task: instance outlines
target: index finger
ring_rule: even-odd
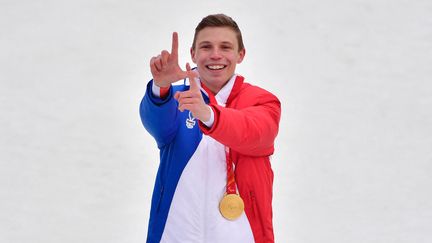
[[[191,70],[189,63],[187,63],[186,66],[186,70],[190,85],[190,90],[195,90],[195,91],[200,89],[197,83],[196,77],[197,77],[196,73],[193,73],[195,72]]]
[[[178,34],[177,32],[173,32],[172,39],[172,45],[171,54],[173,55],[177,55],[178,53]]]

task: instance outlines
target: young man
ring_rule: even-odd
[[[140,105],[140,114],[144,126],[155,139],[160,150],[160,163],[153,192],[147,242],[243,243],[252,242],[262,243],[274,242],[272,219],[272,194],[273,174],[270,163],[269,157],[274,151],[274,140],[277,135],[281,111],[279,100],[269,92],[245,82],[242,76],[235,74],[236,65],[241,63],[245,55],[245,51],[240,30],[234,20],[223,14],[206,16],[197,26],[192,46],[190,50],[193,62],[198,66],[193,71],[187,63],[185,72],[178,64],[178,34],[173,32],[171,53],[165,50],[149,61],[153,79],[148,84],[146,93]],[[178,85],[172,84],[180,80],[184,80]]]

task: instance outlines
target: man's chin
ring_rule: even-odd
[[[223,77],[216,77],[212,76],[202,77],[202,76],[200,77],[203,82],[206,83],[213,85],[215,85],[225,83],[225,81]]]

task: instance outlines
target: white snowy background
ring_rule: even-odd
[[[205,15],[222,12],[232,16],[242,28],[247,52],[245,60],[236,70],[251,82],[275,93],[282,102],[282,117],[272,164],[275,173],[274,190],[274,222],[276,242],[281,243],[428,243],[432,240],[432,0],[360,0],[222,1],[56,0],[0,0],[0,243],[145,243],[151,194],[158,163],[158,152],[154,141],[141,125],[138,110],[147,82],[151,77],[148,65],[149,59],[164,49],[170,49],[172,31],[178,31],[180,40],[180,64],[190,61],[189,51],[195,26]]]

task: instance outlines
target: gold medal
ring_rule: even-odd
[[[241,215],[244,210],[244,205],[243,201],[239,195],[237,194],[225,194],[221,201],[220,200],[219,209],[223,217],[229,220],[233,220],[237,219]]]

